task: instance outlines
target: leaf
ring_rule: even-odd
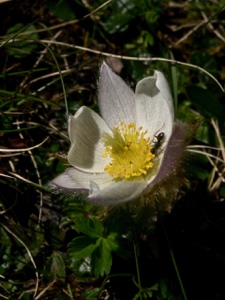
[[[176,115],[178,100],[178,80],[177,65],[173,64],[168,64],[168,68],[170,71],[172,82],[172,91],[174,102],[175,115]],[[169,51],[169,55],[170,59],[175,60],[174,56],[172,51]]]
[[[213,73],[213,71],[217,70],[217,66],[215,58],[206,51],[197,50],[192,52],[190,58],[190,63],[200,66],[208,71],[208,72]],[[203,73],[204,74],[200,73],[200,76],[204,77],[209,79],[207,75]],[[212,74],[215,75],[217,74]]]
[[[49,224],[48,230],[46,232],[46,236],[50,245],[55,249],[60,249],[64,244],[65,233],[59,228],[57,223],[53,221]]]
[[[98,297],[102,291],[102,289],[100,288],[95,288],[89,291],[90,290],[87,290],[85,291],[83,295],[84,296],[86,300],[94,300],[98,299]]]
[[[55,251],[54,251],[48,260],[46,264],[45,270],[48,277],[61,279],[62,280],[64,281],[66,276],[65,265],[64,261],[60,253]]]
[[[190,165],[186,167],[186,169],[188,173],[191,177],[196,178],[202,180],[209,178],[211,170],[209,168],[209,164],[207,159],[206,156],[198,154],[196,154],[191,157],[191,163]]]
[[[112,232],[114,233],[110,233],[107,237],[106,242],[107,242],[108,246],[111,250],[116,252],[120,247],[119,244],[118,237],[118,233]]]
[[[225,197],[225,186],[222,186],[220,190],[220,195],[224,197]]]
[[[70,243],[69,244],[69,254],[75,259],[81,259],[90,256],[94,250],[98,247],[96,240],[93,239],[87,236],[81,236],[76,238]]]
[[[96,248],[91,257],[92,259],[91,261],[92,271],[96,277],[102,276],[105,274],[109,274],[111,268],[112,262],[112,258],[111,249],[109,248],[107,240],[103,238],[102,238],[98,240],[99,247]]]
[[[81,232],[92,238],[96,238],[101,237],[104,229],[101,223],[96,218],[90,219],[91,218],[81,217],[83,218],[79,218],[76,220],[76,224],[71,227],[77,231],[77,232]]]
[[[112,8],[114,12],[113,14],[107,15],[107,17],[105,20],[105,22],[101,22],[102,25],[106,31],[110,34],[112,34],[118,32],[122,32],[126,31],[129,27],[131,19],[132,20],[137,15],[138,11],[135,5],[129,1],[125,0],[126,1],[113,1],[111,4]]]
[[[192,86],[188,86],[186,90],[189,98],[192,102],[192,103],[198,110],[202,115],[208,118],[216,118],[222,120],[224,120],[225,111],[223,106],[220,103],[210,91],[199,87],[191,85]]]
[[[50,10],[54,15],[64,20],[72,20],[76,18],[76,17],[75,13],[71,4],[68,0],[60,0],[56,1],[49,1],[47,2]]]
[[[163,298],[164,299],[168,299],[169,294],[168,291],[168,285],[166,281],[162,278],[160,281],[160,288],[161,294]]]
[[[117,252],[120,247],[118,237],[118,233],[114,232],[110,232],[106,237],[103,236],[104,232],[103,226],[100,221],[95,218],[91,219],[83,217],[78,219],[73,227],[75,229],[79,232],[82,232],[88,236],[76,237],[69,245],[69,252],[71,256],[75,259],[81,259],[86,257],[91,256],[91,269],[93,274],[97,277],[102,276],[109,273],[111,268],[112,262],[112,251]]]
[[[36,31],[35,33],[36,29],[35,25],[31,24],[24,28],[24,31],[20,32],[17,36],[17,34],[23,27],[22,23],[17,23],[17,24],[13,26],[8,29],[6,34],[8,35],[13,34],[13,38],[15,35],[15,38],[19,38],[22,40],[11,43],[7,43],[7,47],[9,48],[9,54],[17,58],[22,58],[27,56],[28,55],[37,48],[38,44],[36,41],[31,41],[32,39],[34,40],[38,40],[39,36],[37,32]]]

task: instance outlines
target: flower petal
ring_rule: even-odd
[[[78,192],[89,193],[90,189],[93,189],[90,182],[94,182],[98,189],[102,189],[106,187],[111,184],[112,184],[112,178],[106,173],[100,173],[96,174],[92,173],[88,173],[80,171],[74,168],[68,168],[63,173],[52,180],[50,184],[52,187],[56,187],[60,189],[67,190],[73,192]]]
[[[159,71],[155,70],[155,74],[157,75],[156,85],[158,89],[159,89],[167,103],[168,107],[169,107],[172,120],[174,120],[174,104],[173,99],[172,97],[170,88],[167,80],[165,76]]]
[[[118,204],[127,202],[135,199],[139,196],[140,196],[143,191],[147,186],[147,183],[144,181],[135,181],[137,182],[131,181],[121,181],[112,184],[101,190],[93,189],[91,194],[87,197],[87,200],[91,202],[89,203],[100,205],[118,205]]]
[[[101,115],[111,129],[114,125],[118,125],[121,120],[128,124],[136,121],[135,106],[134,94],[133,92],[124,81],[109,68],[106,63],[103,62],[100,72],[99,87],[99,103],[100,111]]]
[[[105,165],[111,161],[107,158],[102,159],[102,154],[105,149],[103,144],[101,140],[101,133],[106,132],[111,133],[111,131],[107,125],[101,117],[96,113],[92,110],[84,106],[77,111],[77,112],[74,116],[70,117],[69,122],[69,136],[72,143],[71,147],[68,154],[68,162],[73,166],[81,170],[88,172],[103,172]]]
[[[186,146],[187,126],[186,124],[182,123],[174,123],[173,130],[171,136],[165,149],[161,165],[157,174],[153,180],[152,180],[148,186],[147,190],[151,189],[153,186],[166,179],[174,173],[181,160],[183,153],[184,147]]]
[[[166,140],[168,140],[171,134],[173,125],[174,113],[172,99],[168,84],[163,74],[159,71],[155,71],[153,76],[142,79],[144,80],[139,81],[136,87],[135,98],[136,107],[137,113],[138,126],[143,126],[143,130],[148,130],[149,135],[151,139],[155,136],[154,135],[160,132],[164,132]]]

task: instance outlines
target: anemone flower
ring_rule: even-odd
[[[99,205],[115,205],[143,197],[149,197],[154,189],[173,177],[180,162],[186,141],[187,126],[180,122],[174,122],[174,110],[173,101],[167,80],[160,71],[155,71],[153,76],[145,78],[138,82],[134,93],[125,82],[108,67],[106,63],[103,63],[100,70],[98,101],[101,116],[89,108],[84,106],[77,111],[74,116],[69,116],[68,127],[68,132],[71,145],[68,155],[69,168],[63,173],[54,179],[51,184],[54,188],[76,194],[83,193],[89,202]]]

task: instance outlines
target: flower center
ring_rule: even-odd
[[[105,157],[109,156],[111,158],[111,162],[105,166],[104,171],[108,172],[112,176],[116,179],[118,178],[132,180],[133,177],[138,177],[147,174],[148,170],[154,166],[152,160],[155,156],[152,152],[151,154],[152,145],[150,145],[150,138],[148,137],[146,138],[147,131],[142,132],[142,126],[137,129],[135,123],[126,124],[121,121],[119,125],[113,127],[112,134],[106,133],[103,134],[103,141],[105,148],[105,150],[101,156]]]

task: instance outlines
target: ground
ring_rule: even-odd
[[[0,1],[1,72],[0,89],[0,245],[0,296],[4,299],[77,299],[224,299],[224,264],[225,252],[223,238],[225,228],[224,185],[224,84],[225,77],[224,62],[225,31],[224,24],[225,4],[220,1],[131,1],[42,1],[13,1]],[[78,196],[55,193],[49,190],[48,183],[68,166],[66,158],[70,143],[67,132],[67,117],[84,104],[99,113],[97,101],[99,69],[103,59],[134,89],[140,79],[152,75],[154,68],[164,72],[169,82],[175,103],[176,119],[198,125],[182,167],[188,184],[182,185],[176,195],[175,203],[170,212],[159,211],[157,221],[138,218],[134,210],[122,207],[115,211],[91,206]],[[84,251],[86,246],[96,248],[85,256]]]

